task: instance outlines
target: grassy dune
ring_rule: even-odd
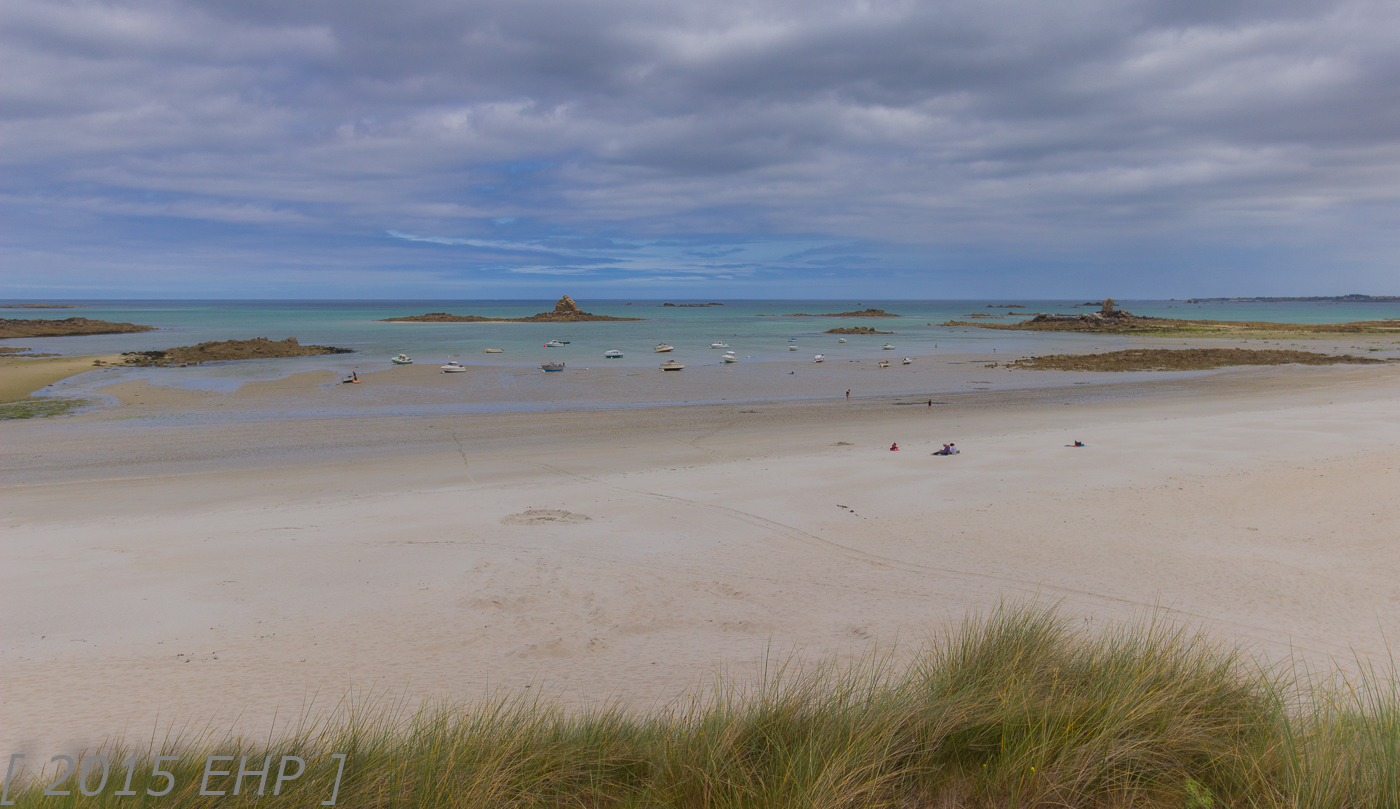
[[[113,797],[125,774],[121,752],[110,754],[112,777],[100,795],[82,796],[70,778],[68,797],[41,797],[42,784],[10,792],[17,806],[318,806],[332,795],[336,765],[325,754],[347,754],[337,807],[1062,807],[1396,807],[1400,798],[1400,693],[1389,676],[1322,682],[1258,665],[1240,651],[1187,631],[1150,623],[1096,633],[1079,632],[1050,610],[1017,606],[972,620],[929,645],[908,666],[874,658],[852,665],[774,665],[755,686],[718,683],[690,702],[643,713],[610,708],[572,712],[530,697],[466,706],[435,706],[399,722],[393,710],[362,709],[273,745],[241,743],[186,745],[171,767],[176,787],[165,797],[147,797],[151,761],[138,763],[130,797]],[[251,767],[273,756],[266,796],[256,797],[257,778],[244,780],[244,795],[233,797],[231,776],[213,777],[208,788],[231,793],[222,797],[198,795],[208,754],[249,755]],[[305,757],[308,773],[271,795],[280,756]],[[87,788],[94,793],[101,770],[93,758]],[[213,769],[238,768],[238,758]]]

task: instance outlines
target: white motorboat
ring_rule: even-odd
[[[890,344],[886,344],[882,345],[882,350],[894,350],[894,346]]]
[[[542,365],[541,368],[543,372],[561,372],[565,370],[565,363],[559,362],[561,363],[547,363]]]
[[[466,371],[466,367],[454,361],[450,361],[440,367],[443,373],[462,373]]]
[[[552,340],[544,344],[544,347],[549,348],[553,348],[562,347],[568,343],[556,340]]]
[[[603,357],[609,359],[624,358],[624,353],[619,350],[609,350],[604,353]]]
[[[402,365],[412,364],[413,360],[405,354],[401,353],[395,357],[391,358],[391,362],[395,364]]]
[[[731,351],[725,353],[722,357],[723,362],[728,363],[734,363],[738,361],[738,357]]]
[[[798,346],[794,345],[789,345],[789,350],[792,351],[796,351],[798,350]]]
[[[503,349],[497,348],[487,348],[483,350],[483,353],[503,353]]]
[[[843,337],[838,339],[838,343],[843,343],[847,342],[846,338]]]
[[[890,363],[887,361],[880,361],[877,366],[881,368],[886,368],[890,367]]]
[[[655,353],[665,353],[673,351],[674,347],[670,345],[663,342],[657,345],[654,350]]]
[[[816,363],[820,363],[824,362],[824,354],[816,354],[813,361]]]
[[[714,341],[710,346],[711,349],[729,349],[730,346],[721,341]]]
[[[903,365],[908,365],[913,363],[913,359],[909,357],[904,357],[901,363]]]
[[[682,370],[685,366],[673,359],[669,359],[665,363],[661,364],[660,369],[664,371],[677,371]]]

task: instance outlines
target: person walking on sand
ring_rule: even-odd
[[[847,400],[849,400],[851,392],[849,388],[846,392],[845,396]]]

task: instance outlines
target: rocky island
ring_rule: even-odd
[[[62,309],[83,308],[87,305],[60,304],[25,303],[27,304],[12,304],[0,306],[0,308],[7,309]]]
[[[669,302],[662,303],[662,307],[689,308],[701,308],[725,305],[722,303],[714,302],[690,304],[677,304]]]
[[[863,317],[892,318],[901,316],[894,313],[889,313],[877,308],[868,308],[864,310],[838,313],[823,313],[819,314],[799,313],[776,315],[778,314],[761,314],[756,316],[809,317],[835,317],[840,318]]]
[[[18,338],[133,333],[151,331],[157,327],[121,322],[112,322],[76,317],[59,320],[29,319],[0,319],[0,338]]]
[[[1193,320],[1139,316],[1116,308],[1112,298],[1102,301],[1100,311],[1075,315],[1041,313],[1028,320],[1012,323],[949,321],[940,326],[1029,331],[1058,331],[1184,337],[1255,337],[1351,334],[1400,334],[1400,320],[1384,320],[1326,324],[1309,324],[1239,321]]]
[[[302,346],[294,336],[281,341],[272,341],[264,337],[248,340],[231,340],[219,342],[214,341],[162,350],[123,353],[124,364],[138,366],[161,366],[232,360],[301,357],[334,354],[354,353],[352,349],[315,345]]]
[[[565,295],[557,302],[553,311],[520,318],[491,318],[472,315],[455,315],[444,312],[429,313],[422,315],[381,319],[381,322],[406,322],[451,323],[467,322],[480,323],[525,322],[584,322],[607,321],[639,321],[645,318],[618,317],[592,314],[581,310],[570,296]]]
[[[883,335],[894,334],[894,332],[880,331],[868,326],[866,327],[840,327],[827,330],[823,333],[832,334],[865,335]]]
[[[1293,350],[1258,350],[1231,348],[1206,348],[1202,349],[1133,349],[1095,354],[1063,354],[1025,358],[1004,364],[1008,369],[1076,371],[1168,371],[1203,370],[1234,366],[1299,364],[1304,365],[1359,364],[1383,364],[1386,360],[1345,355],[1331,355]]]

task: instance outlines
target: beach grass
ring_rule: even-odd
[[[1220,808],[1231,807],[1397,807],[1400,784],[1400,697],[1391,665],[1320,677],[1261,663],[1244,650],[1156,620],[1092,632],[1048,607],[1019,605],[972,618],[929,643],[911,659],[871,656],[852,663],[773,661],[750,683],[718,679],[681,702],[643,712],[614,705],[570,710],[539,696],[511,696],[463,705],[429,704],[410,714],[387,702],[345,707],[333,720],[310,723],[276,743],[166,741],[175,788],[163,797],[146,796],[147,787],[164,787],[148,755],[134,765],[133,796],[116,797],[126,770],[116,764],[127,752],[113,749],[111,783],[96,791],[100,769],[88,755],[88,797],[69,779],[70,796],[45,797],[36,778],[9,793],[16,806],[321,806],[335,791],[336,753],[346,754],[336,807],[743,807],[1096,807]],[[242,796],[232,796],[232,776],[213,777],[207,786],[224,796],[199,795],[208,754],[235,756],[212,769],[236,769],[245,755],[255,770],[272,756],[266,794],[256,796],[257,778],[244,779]],[[282,756],[305,758],[307,774],[271,794]]]

